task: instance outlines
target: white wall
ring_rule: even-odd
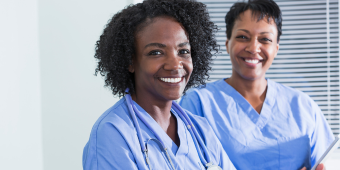
[[[143,2],[143,0],[133,0],[134,5],[135,4]]]
[[[0,19],[1,23],[0,30],[0,170],[43,170],[43,165],[41,127],[41,118],[40,68],[39,57],[38,34],[38,4],[37,0],[0,0]]]
[[[117,101],[108,89],[104,89],[104,79],[93,76],[96,63],[94,56],[94,44],[98,39],[105,25],[112,15],[129,4],[133,0],[104,0],[94,1],[72,0],[0,0],[0,93],[0,170],[7,170],[78,170],[82,169],[82,151],[88,139],[92,125],[103,112]]]
[[[82,169],[82,155],[83,149],[89,137],[92,126],[98,117],[107,109],[115,103],[118,99],[113,97],[110,90],[103,87],[104,81],[100,76],[95,78],[94,74],[96,63],[94,56],[95,43],[99,38],[107,21],[119,10],[123,9],[131,1],[123,0],[100,0],[96,1],[80,0],[39,0],[39,26],[42,94],[42,116],[44,169],[49,170],[78,170]]]

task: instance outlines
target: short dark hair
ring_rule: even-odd
[[[128,68],[131,63],[135,50],[135,35],[142,27],[148,24],[147,20],[160,16],[168,16],[173,18],[178,22],[182,24],[188,36],[191,48],[191,54],[193,65],[193,71],[184,92],[191,87],[196,87],[201,84],[205,84],[205,80],[209,78],[208,71],[211,70],[210,64],[211,64],[213,55],[217,53],[219,47],[214,36],[217,31],[217,26],[211,21],[205,4],[191,0],[145,0],[144,2],[129,6],[116,14],[108,22],[100,38],[96,43],[95,57],[98,61],[95,75],[99,74],[105,77],[105,86],[110,87],[113,94],[120,97],[125,95],[125,89],[129,88],[131,94],[135,93],[134,74],[129,72]]]
[[[235,21],[239,16],[242,13],[249,9],[252,11],[252,15],[256,15],[258,21],[262,20],[264,17],[268,17],[268,23],[272,18],[276,24],[278,32],[277,41],[279,42],[281,34],[282,34],[282,14],[280,9],[278,5],[272,0],[250,0],[246,3],[247,2],[238,2],[233,5],[228,12],[225,17],[226,29],[227,38],[230,39]]]

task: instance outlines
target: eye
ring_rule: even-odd
[[[267,42],[272,42],[272,40],[267,38],[262,38],[262,41]]]
[[[149,51],[148,55],[161,55],[163,53],[160,51],[155,50],[150,52]]]
[[[238,36],[235,38],[242,39],[247,39],[247,37],[242,35]]]
[[[183,49],[179,51],[179,54],[190,54],[190,51],[186,49]]]

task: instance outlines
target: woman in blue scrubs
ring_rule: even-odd
[[[178,170],[187,169],[207,169],[211,170],[224,169],[235,169],[206,119],[182,110],[180,106],[172,101],[179,98],[187,88],[201,84],[206,78],[212,56],[211,51],[217,51],[217,45],[212,36],[217,27],[210,21],[204,4],[198,2],[186,0],[148,0],[141,3],[129,6],[112,17],[96,45],[96,52],[95,56],[98,60],[98,66],[95,72],[105,76],[105,84],[112,89],[113,94],[122,97],[117,103],[110,108],[97,120],[92,129],[90,138],[84,149],[83,156],[83,170],[103,170],[120,169],[124,170],[151,169],[174,169]]]
[[[323,154],[334,138],[326,120],[317,104],[307,95],[299,91],[265,78],[265,74],[272,63],[279,49],[279,41],[282,23],[281,12],[276,3],[271,0],[251,0],[247,2],[235,3],[225,17],[227,38],[226,45],[227,52],[229,53],[232,65],[232,73],[231,77],[208,84],[204,87],[190,90],[181,100],[180,105],[184,108],[193,113],[207,118],[212,127],[234,165],[238,169],[279,169],[288,170],[305,168],[310,169]],[[318,169],[323,169],[323,165],[319,165]]]

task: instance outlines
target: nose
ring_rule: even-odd
[[[177,55],[177,52],[174,52],[170,54],[166,57],[165,65],[164,63],[164,69],[167,70],[176,70],[181,69],[183,68],[183,64],[180,56]]]
[[[256,40],[258,39],[254,39],[250,41],[246,47],[245,50],[246,51],[252,54],[256,54],[261,52],[260,45],[261,47],[261,43]]]

